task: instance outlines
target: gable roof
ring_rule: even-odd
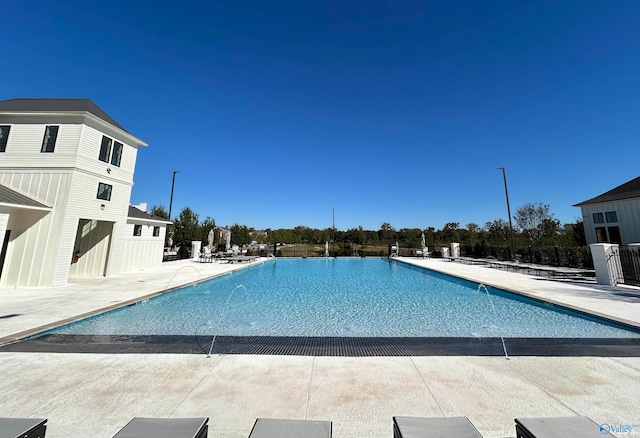
[[[0,205],[18,207],[30,209],[50,211],[52,210],[52,208],[10,188],[1,184],[0,185]]]
[[[168,224],[172,223],[171,221],[162,217],[158,216],[145,212],[134,206],[129,205],[128,218],[135,219],[151,221],[156,222],[160,222]]]
[[[623,200],[633,198],[640,198],[640,176],[598,196],[574,205],[576,207],[593,204]]]
[[[0,111],[23,112],[68,112],[72,113],[83,112],[87,112],[123,131],[128,132],[118,123],[105,112],[95,104],[92,100],[85,98],[18,98],[0,101]]]

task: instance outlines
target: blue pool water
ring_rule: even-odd
[[[616,338],[640,336],[640,332],[629,331],[613,325],[489,287],[491,298],[483,290],[478,294],[478,285],[431,271],[384,259],[367,259],[351,258],[329,259],[278,259],[188,287],[121,309],[58,329],[53,333],[70,334],[148,335],[310,336],[508,337]]]

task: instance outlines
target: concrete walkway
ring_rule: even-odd
[[[391,416],[468,416],[485,438],[515,437],[514,417],[587,415],[597,422],[614,426],[637,425],[630,433],[616,435],[640,438],[640,358],[574,357],[516,357],[508,360],[501,357],[331,357],[222,355],[178,355],[11,353],[0,353],[0,417],[48,417],[47,438],[87,437],[110,438],[134,416],[167,417],[210,416],[209,437],[247,437],[256,417],[329,420],[334,422],[334,437],[393,437]],[[6,340],[21,332],[148,295],[240,266],[173,262],[156,270],[106,279],[93,279],[61,288],[0,290],[0,332]],[[570,301],[584,307],[600,304],[597,311],[620,313],[625,320],[637,321],[638,310],[627,312],[627,305],[637,310],[639,295],[635,289],[609,289],[533,278],[529,276],[433,260],[413,261],[429,267],[504,288],[518,286],[524,292],[548,293],[553,299]]]

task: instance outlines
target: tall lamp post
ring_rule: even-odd
[[[169,208],[169,220],[171,220],[172,206],[174,190],[175,180],[176,174],[180,172],[178,171],[173,171],[172,185],[171,190],[171,194]]]
[[[510,209],[509,197],[508,192],[506,173],[505,167],[499,167],[496,169],[502,170],[505,190],[506,200],[508,213],[510,233],[511,260],[515,260],[515,252],[513,236],[513,232],[512,219]]]
[[[178,171],[173,171],[171,194],[169,208],[169,221],[171,221],[172,207],[173,198],[175,181],[176,174],[180,172]],[[173,230],[172,228],[171,233],[168,233],[168,238],[167,242],[169,246],[173,246]],[[167,232],[169,231],[169,227],[167,227]]]

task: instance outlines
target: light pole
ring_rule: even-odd
[[[169,220],[171,220],[172,206],[174,190],[175,180],[176,174],[180,172],[178,171],[173,171],[172,185],[171,190],[171,194],[169,208]]]
[[[171,190],[171,194],[169,208],[169,221],[171,221],[172,207],[175,179],[176,173],[179,173],[179,171],[173,171],[172,185]],[[172,227],[167,226],[167,239],[166,243],[170,246],[173,246],[174,242],[173,241],[174,233],[173,224]]]
[[[497,170],[502,170],[505,190],[506,200],[508,213],[510,233],[511,258],[511,259],[515,261],[515,252],[513,236],[513,231],[512,220],[511,216],[509,199],[508,190],[507,184],[506,171],[504,167],[498,167]]]

